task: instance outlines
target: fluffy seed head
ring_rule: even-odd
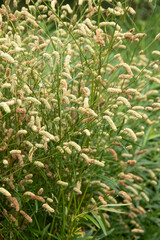
[[[0,107],[2,107],[6,113],[10,113],[11,111],[11,110],[7,104],[8,103],[2,102],[0,103]]]
[[[70,141],[69,140],[68,145],[73,146],[79,153],[81,151],[81,147],[75,142],[74,141]]]
[[[124,191],[120,191],[119,194],[120,195],[121,195],[127,199],[127,200],[131,202],[132,200],[130,196],[125,192]]]
[[[37,193],[39,194],[37,195],[41,195],[43,193],[44,189],[42,188],[40,188]]]
[[[26,97],[25,100],[31,102],[35,103],[36,104],[41,105],[41,102],[37,99],[33,97]]]
[[[139,119],[142,119],[142,116],[137,112],[133,110],[129,110],[127,111],[128,113],[133,115]]]
[[[116,126],[112,120],[109,116],[103,116],[103,119],[107,120],[111,127],[114,131],[117,131],[117,127]]]
[[[160,33],[158,33],[155,38],[155,40],[159,40],[160,38]]]
[[[22,195],[31,197],[35,196],[35,194],[31,192],[28,191],[26,192]]]
[[[67,187],[69,185],[67,184],[69,183],[59,180],[57,182],[58,185],[63,185],[61,186]]]
[[[124,133],[132,137],[135,142],[137,141],[137,137],[135,133],[134,133],[132,129],[128,128],[124,128],[124,129],[120,131],[120,133]]]
[[[144,233],[144,230],[139,228],[135,228],[130,231],[133,233]]]
[[[53,199],[49,198],[47,198],[47,200],[48,202],[53,203]]]
[[[42,168],[44,168],[44,164],[43,163],[39,161],[35,161],[34,164],[36,166]]]
[[[119,88],[109,88],[108,87],[107,92],[114,93],[121,93],[123,91]]]
[[[15,62],[14,58],[9,55],[8,53],[3,53],[5,52],[0,51],[0,56],[10,63],[13,63],[11,64],[15,63]]]
[[[27,221],[27,222],[32,223],[32,218],[26,213],[22,210],[20,210],[20,212],[24,217]]]
[[[77,194],[81,195],[82,194],[81,190],[76,187],[73,188],[73,189]]]
[[[83,132],[88,136],[90,136],[91,133],[90,132],[88,129],[84,129]]]
[[[55,211],[54,209],[50,207],[47,203],[45,203],[41,206],[44,208],[48,211],[52,213]]]
[[[11,156],[13,154],[21,154],[21,150],[11,150],[10,152]]]
[[[150,201],[147,195],[143,192],[141,192],[141,194],[146,201],[149,202]]]
[[[117,98],[118,101],[122,101],[128,108],[131,108],[131,105],[129,101],[124,97],[121,97],[121,96]]]
[[[11,195],[5,188],[1,187],[0,186],[0,191],[3,195],[7,197],[11,197]]]

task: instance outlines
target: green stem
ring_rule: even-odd
[[[59,66],[57,66],[57,91],[58,105],[58,112],[60,120],[59,123],[59,134],[61,140],[61,117],[62,119],[61,110],[61,102],[60,89],[60,85],[59,70]]]
[[[63,207],[63,221],[62,232],[65,237],[65,226],[66,220],[65,207],[65,201],[63,188],[62,186],[62,191],[63,191],[62,195]]]
[[[56,215],[56,213],[58,209],[59,205],[57,204],[54,215],[51,226],[50,230],[50,234],[52,234],[54,226]],[[60,201],[61,195],[61,191],[60,191],[58,199],[58,204]],[[50,237],[49,235],[48,240],[51,240],[51,236]]]
[[[99,0],[99,1],[98,5],[99,3],[98,10],[98,25],[97,23],[99,29],[100,23],[100,10],[101,4],[101,0]]]

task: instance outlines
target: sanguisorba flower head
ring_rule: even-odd
[[[107,120],[111,127],[114,131],[117,131],[117,128],[112,119],[108,116],[103,116],[103,119]]]
[[[6,113],[10,113],[11,111],[11,110],[7,104],[8,103],[2,102],[0,103],[0,107],[2,107]]]
[[[58,180],[57,183],[59,185],[66,187],[68,186],[68,183],[60,180]]]
[[[34,161],[34,165],[41,168],[44,168],[44,164],[42,162],[38,161]]]
[[[150,200],[150,193],[147,189],[143,175],[147,174],[153,187],[158,186],[158,179],[152,170],[140,166],[141,162],[140,154],[145,154],[135,142],[145,133],[146,125],[153,125],[153,130],[158,131],[160,100],[157,86],[160,82],[158,71],[159,63],[158,58],[160,54],[159,49],[151,51],[154,60],[150,63],[149,59],[145,56],[145,52],[141,51],[128,61],[126,52],[128,56],[127,40],[131,47],[145,37],[146,33],[136,33],[134,28],[130,29],[125,32],[121,25],[120,16],[135,14],[135,10],[118,2],[114,5],[112,0],[105,0],[110,6],[106,8],[99,5],[101,1],[88,0],[87,5],[85,0],[79,0],[78,4],[84,11],[84,17],[79,17],[69,5],[59,5],[57,0],[51,0],[46,4],[39,0],[30,6],[30,0],[26,0],[27,7],[23,7],[21,11],[17,10],[12,14],[7,0],[0,9],[1,32],[3,36],[0,40],[1,48],[0,55],[1,63],[0,68],[4,75],[0,84],[0,124],[3,128],[2,139],[4,144],[0,148],[2,155],[2,167],[7,176],[0,190],[4,204],[9,204],[6,213],[15,224],[23,220],[24,224],[32,222],[32,218],[27,214],[27,205],[22,203],[26,201],[33,205],[36,200],[46,214],[54,213],[55,202],[59,212],[63,212],[66,202],[65,198],[71,200],[74,196],[74,202],[70,201],[70,211],[65,212],[66,218],[70,219],[72,210],[76,210],[79,200],[82,204],[79,212],[85,207],[85,203],[91,203],[91,207],[97,207],[96,203],[106,205],[110,203],[118,204],[121,200],[129,205],[125,221],[128,226],[123,223],[123,227],[128,227],[134,235],[144,232],[140,225],[135,224],[137,216],[145,213],[145,206],[139,204],[144,204]],[[48,25],[53,22],[56,28],[48,39],[43,26],[41,30],[41,20]],[[102,213],[108,227],[115,223],[111,215]],[[105,175],[112,176],[113,183],[109,187],[105,182]],[[55,225],[62,221],[61,214],[55,215]],[[58,200],[58,193],[62,194],[65,190],[64,202]],[[54,183],[43,188],[47,178]],[[111,188],[115,179],[119,192]],[[36,177],[40,178],[41,187],[35,184]],[[160,40],[160,33],[155,36],[154,42]],[[133,217],[135,220],[133,229],[130,221]],[[94,199],[90,197],[90,192],[94,192]],[[18,1],[14,0],[13,4],[15,8]],[[8,179],[8,172],[12,173],[13,169],[13,174]],[[96,17],[100,16],[98,26]],[[14,174],[19,171],[18,179]],[[33,213],[38,217],[40,212]],[[100,178],[99,171],[104,178]],[[10,208],[14,215],[9,213]],[[67,234],[68,228],[63,231]],[[131,138],[126,141],[126,136]],[[143,122],[143,130],[140,123]],[[137,175],[131,173],[137,171]],[[47,197],[50,191],[51,197]],[[132,145],[128,143],[131,139]],[[10,193],[7,189],[12,189]]]
[[[32,223],[32,219],[25,211],[21,210],[20,211],[20,212],[27,221],[28,223]]]
[[[41,206],[49,212],[54,213],[55,210],[46,203],[45,203]]]
[[[0,193],[4,194],[3,195],[7,197],[11,197],[11,196],[10,192],[5,189],[6,188],[0,187]]]

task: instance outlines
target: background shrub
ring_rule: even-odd
[[[19,8],[15,0],[11,9],[8,0],[0,8],[1,19],[0,82],[0,109],[1,127],[0,131],[1,143],[0,147],[1,195],[0,207],[1,211],[1,239],[39,239],[107,239],[132,239],[146,239],[152,236],[155,240],[159,235],[159,161],[159,111],[160,107],[159,88],[160,81],[158,44],[160,37],[158,32],[151,36],[147,36],[148,29],[144,32],[138,32],[138,26],[134,22],[135,11],[131,6],[131,2],[105,3],[101,1],[74,1],[73,7],[49,1],[26,1],[26,7]]]

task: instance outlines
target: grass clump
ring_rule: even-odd
[[[158,145],[159,115],[160,106],[159,89],[160,80],[159,69],[159,52],[157,48],[148,55],[149,48],[142,49],[143,43],[146,33],[138,33],[133,27],[129,29],[125,21],[132,23],[135,12],[131,6],[130,2],[118,3],[110,1],[77,1],[72,8],[68,5],[59,4],[57,0],[49,1],[36,1],[26,1],[26,6],[19,10],[15,0],[11,12],[10,1],[6,1],[0,8],[1,24],[0,33],[1,37],[0,66],[1,71],[0,82],[0,136],[1,140],[0,147],[1,166],[0,187],[1,199],[0,203],[1,215],[1,238],[8,239],[70,239],[107,239],[138,239],[143,239],[142,235],[148,232],[148,226],[159,226],[158,215],[158,198],[159,184],[158,180],[160,169],[158,165],[159,149]],[[157,32],[151,42],[156,43],[160,38]]]

